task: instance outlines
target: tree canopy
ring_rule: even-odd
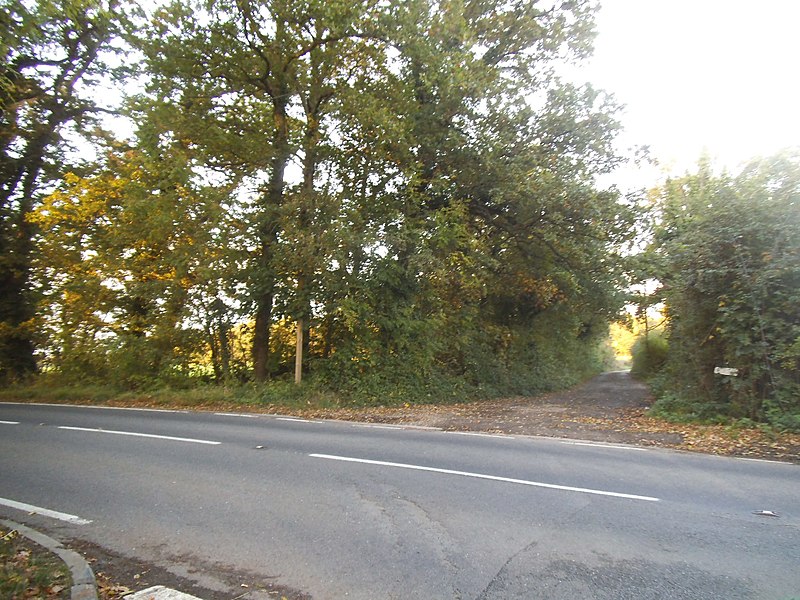
[[[37,370],[34,356],[35,302],[31,295],[30,263],[34,247],[34,229],[28,217],[52,182],[62,174],[71,132],[90,129],[96,109],[89,92],[92,82],[108,69],[104,58],[112,52],[111,40],[119,33],[118,20],[114,15],[117,0],[39,0],[33,1],[11,0],[0,7],[0,378],[20,376]]]
[[[19,327],[28,327],[29,359],[49,371],[89,378],[115,377],[131,386],[182,379],[265,379],[305,373],[319,385],[345,393],[368,395],[437,389],[531,392],[576,381],[599,366],[599,345],[620,305],[621,251],[634,234],[634,211],[616,191],[596,187],[596,178],[620,162],[612,146],[618,126],[614,101],[600,90],[563,83],[555,74],[560,61],[581,59],[591,51],[593,6],[591,2],[473,1],[215,1],[163,4],[147,12],[131,5],[109,7],[128,17],[115,21],[97,6],[65,4],[60,29],[14,29],[23,19],[10,12],[2,40],[18,35],[31,47],[87,39],[128,50],[139,57],[138,87],[124,108],[136,128],[135,140],[108,140],[96,165],[73,164],[68,156],[52,156],[52,170],[36,167],[37,193],[12,203],[16,221],[4,221],[9,236],[26,241],[25,269],[17,270],[21,315],[2,314],[6,348]],[[85,68],[72,67],[80,99],[92,97],[88,44]],[[7,377],[23,375],[37,364],[15,365],[9,354],[2,366]],[[44,20],[48,5],[21,2],[15,9]],[[15,109],[5,108],[3,126],[17,132]],[[74,124],[92,107],[75,99]],[[4,74],[14,67],[14,51],[8,49]],[[60,123],[44,128],[51,137],[61,132]],[[17,140],[13,157],[25,154]]]

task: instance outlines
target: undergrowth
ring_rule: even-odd
[[[706,402],[681,396],[671,391],[663,390],[663,375],[650,381],[657,399],[648,411],[648,415],[668,422],[707,425],[724,425],[737,429],[745,429],[758,428],[765,432],[800,432],[800,414],[782,413],[767,414],[763,419],[758,420],[731,414],[729,405],[717,402]]]
[[[598,369],[574,369],[569,372],[546,371],[531,369],[526,372],[512,373],[489,382],[474,381],[432,370],[426,373],[414,373],[407,369],[382,369],[354,378],[335,379],[326,374],[307,377],[297,386],[289,375],[260,384],[249,382],[207,383],[199,380],[184,381],[178,386],[156,381],[135,390],[111,383],[88,383],[72,380],[56,373],[43,374],[26,382],[8,386],[0,390],[0,401],[20,401],[89,404],[143,405],[153,407],[203,408],[209,406],[239,406],[305,409],[353,408],[379,406],[399,406],[413,404],[449,404],[516,395],[531,395],[568,388],[597,373]]]

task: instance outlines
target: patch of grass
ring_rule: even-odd
[[[177,389],[167,387],[143,391],[125,391],[119,392],[113,397],[114,401],[123,404],[145,404],[151,406],[201,408],[208,406],[235,404],[253,404],[256,399],[254,391],[247,386],[225,386],[201,385],[193,388]]]
[[[106,402],[119,395],[119,391],[111,386],[92,384],[83,385],[62,383],[43,376],[29,383],[12,385],[0,390],[0,400],[7,401],[31,401],[64,403],[77,402],[95,404]]]
[[[688,399],[671,392],[659,392],[657,384],[655,391],[658,397],[648,411],[648,416],[671,423],[707,426],[724,426],[728,435],[735,438],[743,432],[758,431],[767,439],[775,440],[780,433],[795,433],[800,432],[800,426],[787,426],[788,419],[795,418],[800,425],[800,415],[782,415],[784,421],[769,419],[761,421],[729,415],[730,406],[722,403],[704,402]]]
[[[141,390],[125,390],[108,385],[65,383],[49,377],[42,377],[26,384],[16,384],[0,390],[0,401],[45,402],[72,404],[107,404],[161,406],[196,408],[224,404],[252,404],[258,402],[258,392],[253,386],[241,385],[226,386],[201,384],[191,388],[174,388],[166,387]]]
[[[197,380],[191,385],[175,387],[154,381],[148,386],[133,390],[119,386],[77,382],[51,374],[44,374],[24,384],[17,384],[0,390],[0,401],[42,402],[133,407],[204,409],[209,410],[246,408],[275,411],[290,410],[352,409],[433,404],[457,404],[512,395],[530,395],[567,388],[585,378],[575,375],[559,378],[552,373],[519,372],[508,378],[516,384],[500,381],[490,384],[472,382],[431,369],[427,373],[415,372],[398,365],[396,369],[378,369],[355,378],[336,378],[331,372],[313,373],[297,386],[290,375],[264,383],[240,383],[216,384]]]
[[[722,414],[725,407],[715,404],[691,401],[671,393],[663,393],[656,401],[648,411],[649,416],[655,417],[673,423],[690,423],[708,425],[731,425],[735,420]]]
[[[71,577],[65,564],[54,554],[21,536],[16,531],[0,528],[0,598],[11,600],[67,600],[70,596]]]

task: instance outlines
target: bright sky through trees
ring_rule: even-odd
[[[650,145],[651,155],[659,161],[659,167],[632,178],[636,185],[653,185],[661,172],[679,175],[692,167],[705,150],[716,166],[731,169],[754,156],[769,155],[785,147],[800,145],[800,121],[797,111],[800,89],[795,67],[800,54],[800,38],[795,31],[800,18],[800,3],[792,0],[766,0],[756,3],[739,0],[674,0],[668,3],[649,0],[601,0],[602,7],[598,15],[594,57],[577,75],[614,94],[625,105],[623,145]]]

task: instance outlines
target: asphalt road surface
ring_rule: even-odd
[[[229,569],[248,573],[321,599],[451,599],[568,598],[771,599],[800,598],[800,466],[549,438],[474,435],[380,425],[312,421],[266,416],[0,404],[0,516],[24,522],[64,539],[88,540],[123,555],[145,559],[209,586],[224,584],[214,576]]]

